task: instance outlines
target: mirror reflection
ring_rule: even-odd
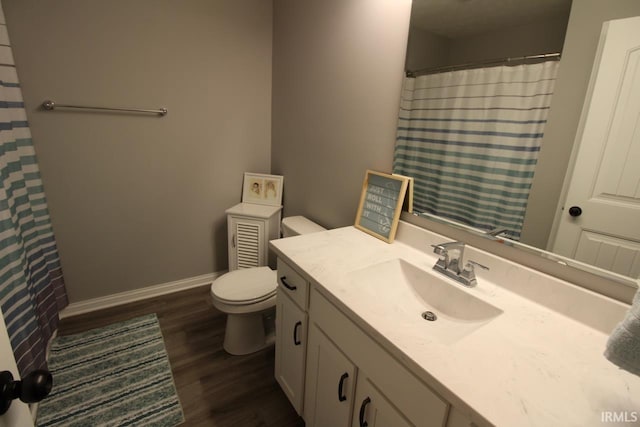
[[[571,5],[571,0],[544,0],[533,2],[487,2],[436,0],[414,0],[406,61],[407,77],[404,82],[394,157],[394,172],[415,178],[414,207],[416,212],[429,214],[543,249],[553,249],[555,238],[553,223],[558,199],[531,196],[531,190],[540,179],[556,173],[555,193],[560,194],[569,159],[559,166],[540,156],[559,69]],[[633,249],[626,255],[627,263],[591,263],[600,267],[633,277],[640,275],[640,258]],[[587,254],[578,260],[588,261],[595,255]],[[546,210],[546,215],[531,214]]]

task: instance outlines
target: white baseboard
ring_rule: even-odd
[[[60,318],[66,318],[124,304],[180,291],[209,284],[216,278],[225,273],[227,271],[222,271],[180,280],[119,293],[70,304],[59,313]]]

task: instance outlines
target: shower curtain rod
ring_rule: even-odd
[[[433,74],[449,71],[453,71],[465,69],[478,68],[482,66],[497,65],[503,64],[507,65],[529,60],[541,60],[554,59],[559,60],[561,56],[561,53],[558,52],[554,53],[550,53],[517,57],[509,57],[469,63],[447,66],[442,66],[426,68],[413,71],[406,71],[406,77],[416,77],[420,75]]]

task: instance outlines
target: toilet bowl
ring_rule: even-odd
[[[255,352],[273,344],[275,340],[275,329],[274,325],[277,282],[276,271],[272,270],[267,266],[261,266],[230,271],[212,282],[210,295],[213,305],[220,311],[227,314],[227,320],[223,348],[232,355],[242,355]],[[301,216],[283,218],[282,223],[283,237],[287,237],[321,231],[326,229]]]
[[[276,273],[267,266],[263,266],[232,271],[215,280],[211,287],[211,294],[213,305],[222,312],[228,314],[223,347],[229,353],[235,355],[248,354],[259,350],[270,344],[269,333],[265,329],[264,317],[268,311],[274,311],[277,285]]]

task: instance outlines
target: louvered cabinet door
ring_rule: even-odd
[[[268,241],[265,231],[266,223],[264,220],[256,220],[240,217],[228,216],[229,271],[233,270],[267,265],[266,264],[267,260],[266,258]]]

